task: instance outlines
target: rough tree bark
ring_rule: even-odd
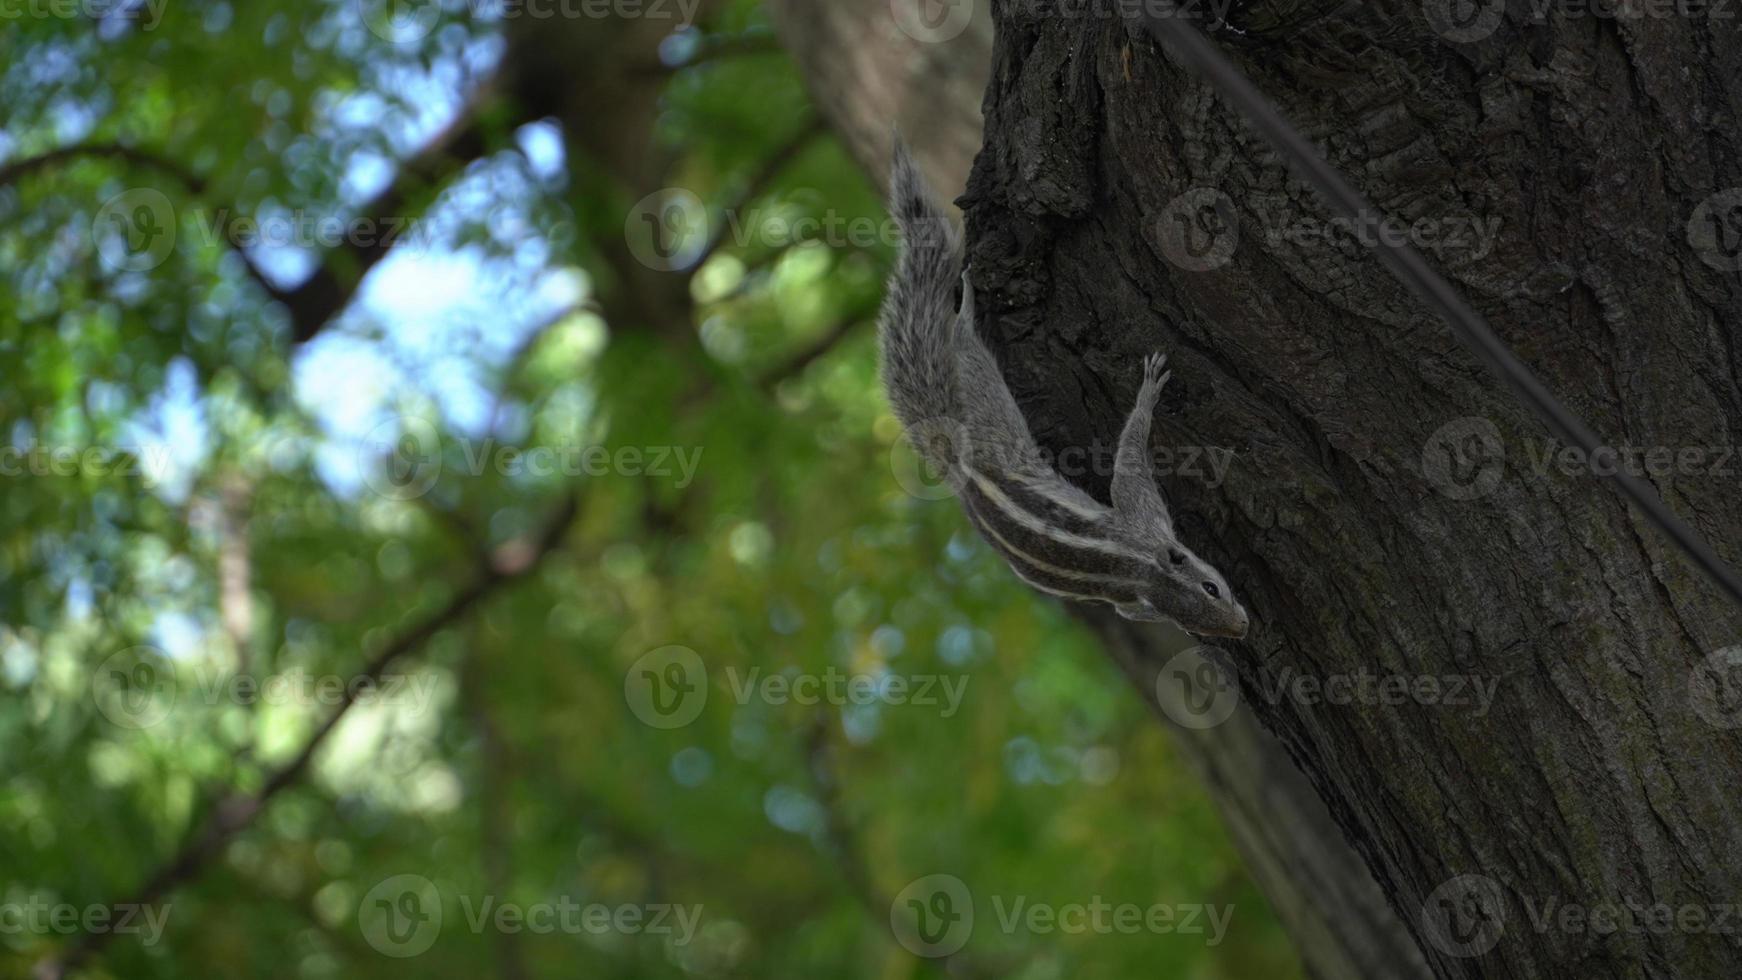
[[[1098,631],[1110,653],[1161,720],[1216,803],[1249,870],[1292,937],[1310,975],[1327,978],[1422,978],[1427,969],[1411,938],[1305,778],[1248,707],[1218,692],[1217,680],[1203,691],[1190,641],[1177,631],[1141,629],[1081,606],[1075,610]],[[980,102],[985,88],[994,38],[987,0],[979,0],[971,18],[916,37],[901,28],[898,12],[885,2],[825,3],[814,0],[771,0],[769,7],[818,104],[869,174],[885,183],[892,123],[902,130],[935,187],[948,196],[963,188],[981,133]]]
[[[1742,900],[1742,713],[1727,674],[1741,658],[1737,612],[1635,514],[1555,444],[1537,422],[1343,232],[1322,237],[1328,214],[1237,117],[1134,25],[1062,1],[1000,4],[983,146],[964,201],[982,325],[1039,440],[1048,448],[1111,446],[1149,350],[1167,349],[1176,371],[1158,419],[1157,446],[1231,447],[1237,454],[1224,482],[1164,477],[1184,537],[1225,571],[1254,614],[1255,632],[1226,657],[1244,698],[1299,764],[1441,977],[1742,977],[1735,903]],[[1742,557],[1742,502],[1729,455],[1742,423],[1735,327],[1741,321],[1742,47],[1720,4],[1616,20],[1579,5],[1382,0],[1334,5],[1236,1],[1216,39],[1378,206],[1437,244],[1437,261],[1555,393],[1620,447],[1664,447],[1644,460],[1657,489],[1732,562]],[[1379,685],[1334,705],[1305,685],[1364,676],[1405,678],[1412,692],[1395,706]],[[1495,685],[1491,710],[1448,702],[1457,677]],[[1104,499],[1110,465],[1079,477]],[[1472,221],[1494,234],[1485,249]]]

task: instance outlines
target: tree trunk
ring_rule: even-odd
[[[1591,472],[1612,462],[1561,453],[1544,428],[1369,256],[1229,109],[1135,25],[1060,3],[999,3],[984,142],[964,202],[983,330],[1043,447],[1100,449],[1077,480],[1105,500],[1113,445],[1151,349],[1170,353],[1175,376],[1159,410],[1157,444],[1177,451],[1162,479],[1185,540],[1224,571],[1253,614],[1254,632],[1225,657],[1243,698],[1295,759],[1441,977],[1742,977],[1736,904],[1742,897],[1742,712],[1726,674],[1742,659],[1735,610]],[[1736,430],[1742,419],[1734,325],[1742,321],[1741,47],[1724,9],[1617,20],[1576,4],[1548,4],[1540,20],[1504,15],[1502,2],[1389,0],[1339,5],[1239,2],[1215,38],[1385,214],[1396,216],[1557,395],[1617,445],[1656,453],[1624,456],[1732,562],[1742,538]],[[1196,477],[1183,446],[1232,449],[1225,479]],[[1167,657],[1146,638],[1135,638],[1133,660],[1150,665]]]
[[[1427,969],[1410,936],[1306,779],[1277,742],[1260,727],[1253,712],[1211,677],[1206,690],[1190,640],[1176,631],[1140,628],[1086,606],[1076,610],[1099,632],[1111,654],[1164,724],[1216,803],[1247,866],[1294,941],[1308,972],[1317,978],[1426,978]],[[964,23],[942,25],[934,35],[899,21],[886,2],[819,2],[815,0],[771,0],[770,7],[786,45],[801,65],[816,102],[868,172],[881,184],[886,180],[891,125],[900,126],[935,187],[947,196],[963,188],[981,133],[979,105],[990,63],[993,24],[985,0]]]

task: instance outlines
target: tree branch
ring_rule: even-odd
[[[676,65],[657,60],[631,69],[639,74],[668,75],[715,61],[739,57],[785,54],[777,36],[770,33],[746,33],[734,35],[705,37],[690,58]]]
[[[403,163],[392,182],[358,210],[358,220],[394,228],[396,232],[361,240],[348,235],[345,242],[322,257],[314,274],[300,286],[274,297],[291,313],[294,341],[302,344],[320,333],[348,304],[365,275],[386,256],[398,242],[403,226],[398,219],[407,219],[414,186],[439,182],[489,151],[483,119],[486,109],[495,105],[495,85],[487,82],[451,123]]]
[[[357,692],[379,680],[392,663],[421,647],[440,632],[458,622],[477,605],[530,572],[558,548],[578,509],[579,498],[570,494],[535,541],[510,542],[501,547],[471,582],[457,591],[439,610],[387,643],[345,687],[339,705],[307,739],[294,757],[270,776],[255,795],[222,799],[205,818],[201,830],[154,873],[128,900],[109,906],[116,917],[126,908],[149,905],[198,876],[222,847],[249,825],[278,794],[303,778],[315,755],[356,702]],[[108,943],[114,931],[87,932],[61,955],[38,962],[34,974],[37,980],[60,980]]]
[[[725,215],[740,211],[765,191],[786,167],[790,165],[810,144],[813,140],[827,131],[827,125],[821,117],[813,115],[784,143],[773,152],[743,186],[724,210]],[[721,248],[727,237],[730,222],[721,220],[713,230],[713,234],[692,267],[699,269]]]
[[[862,313],[844,316],[823,335],[785,362],[764,373],[757,381],[757,386],[765,392],[771,392],[781,383],[800,374],[811,364],[831,351],[867,319]]]
[[[178,182],[190,196],[203,197],[209,188],[207,180],[164,153],[114,142],[95,142],[62,147],[0,166],[0,187],[8,186],[22,178],[58,165],[88,158],[109,159],[160,172]],[[276,302],[288,305],[291,301],[291,293],[278,287],[254,263],[238,239],[238,230],[234,223],[223,222],[226,242],[241,260],[249,277]]]
[[[254,618],[252,590],[252,557],[249,534],[253,490],[241,473],[230,473],[220,478],[214,514],[218,539],[218,565],[220,621],[233,648],[237,674],[246,674],[250,672]]]
[[[481,764],[478,773],[480,784],[478,796],[480,849],[486,886],[495,894],[506,897],[513,891],[512,805],[510,795],[512,790],[514,759],[492,712],[485,677],[484,653],[475,634],[462,666],[463,696],[480,743]],[[496,939],[496,952],[502,980],[525,980],[528,974],[517,936],[498,929]]]
[[[360,208],[352,221],[393,228],[393,233],[361,237],[348,234],[344,242],[323,254],[310,277],[296,287],[280,288],[250,258],[237,222],[219,222],[227,245],[239,256],[250,278],[290,315],[293,342],[301,344],[317,336],[349,303],[364,276],[398,244],[414,186],[441,181],[468,162],[483,156],[488,149],[483,119],[485,107],[494,106],[494,85],[487,83],[454,120],[403,164],[392,182]],[[114,142],[98,142],[62,147],[0,167],[0,187],[56,165],[87,158],[110,159],[161,172],[175,180],[193,197],[205,197],[210,185],[206,179],[163,153]]]
[[[204,191],[204,180],[182,167],[179,162],[154,152],[115,142],[95,142],[62,147],[0,166],[0,186],[7,186],[38,171],[83,158],[98,158],[118,160],[150,169],[160,170],[172,176],[196,193]]]

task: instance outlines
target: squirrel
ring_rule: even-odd
[[[889,208],[904,241],[879,319],[883,381],[896,415],[921,458],[947,478],[972,524],[1021,580],[1041,592],[1071,600],[1110,603],[1121,617],[1138,622],[1171,621],[1194,635],[1235,638],[1246,635],[1250,619],[1221,574],[1178,540],[1168,509],[1154,481],[1148,434],[1159,394],[1170,376],[1164,355],[1154,353],[1145,359],[1142,386],[1118,442],[1109,508],[1063,478],[1044,459],[991,354],[976,332],[975,298],[958,231],[936,203],[911,156],[898,137],[893,158]],[[953,298],[958,277],[962,288],[959,311]]]

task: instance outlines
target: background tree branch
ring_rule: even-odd
[[[529,541],[511,541],[500,547],[469,583],[459,588],[436,610],[388,641],[345,686],[338,704],[302,743],[293,756],[269,774],[259,790],[246,796],[228,795],[219,800],[213,810],[195,822],[198,829],[187,844],[167,859],[126,900],[109,905],[115,922],[127,909],[152,905],[199,876],[235,835],[247,828],[275,797],[304,778],[316,754],[354,706],[358,691],[381,679],[389,667],[423,647],[434,636],[460,622],[482,602],[533,571],[560,546],[571,527],[578,508],[578,497],[569,495],[537,535]],[[36,980],[60,980],[104,948],[117,934],[115,930],[86,931],[64,951],[40,962],[35,971]]]

